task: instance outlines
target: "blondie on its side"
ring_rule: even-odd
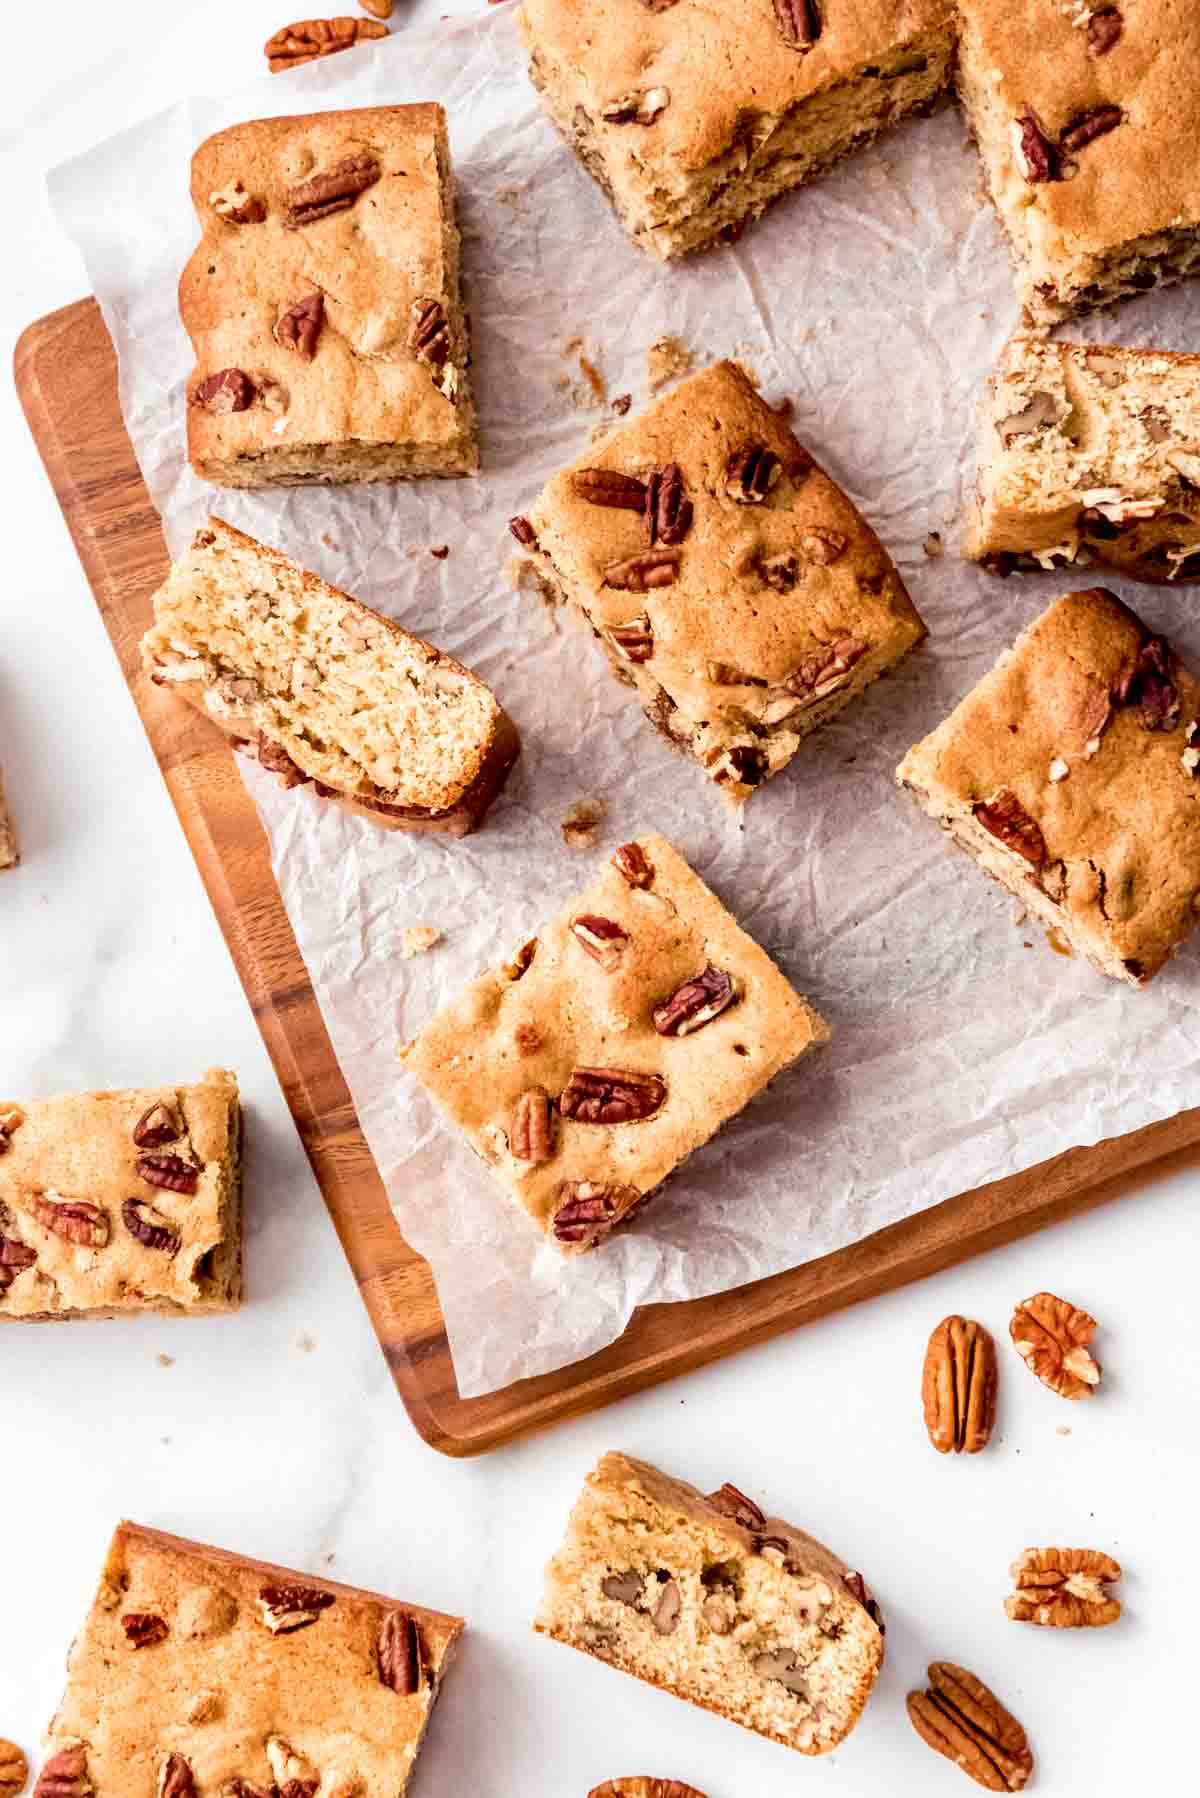
[[[202,143],[192,161],[191,192],[203,235],[179,282],[180,312],[195,351],[196,367],[187,384],[188,453],[198,475],[219,485],[246,487],[389,480],[468,474],[478,467],[474,416],[467,376],[468,335],[459,282],[459,245],[445,116],[439,104],[419,104],[252,121],[229,128]]]
[[[14,827],[6,805],[2,773],[0,769],[0,871],[16,866],[20,860],[20,851]]]
[[[957,82],[984,160],[991,194],[1011,241],[1019,294],[1031,322],[1045,326],[1200,270],[1200,85],[1189,75],[1200,60],[1200,9],[1190,0],[959,0],[961,30]]]
[[[779,194],[819,174],[849,150],[934,98],[950,81],[954,33],[952,0],[728,0],[718,8],[692,0],[525,0],[516,18],[530,57],[530,75],[550,115],[608,196],[633,241],[665,260],[730,236]]]
[[[1158,583],[1200,580],[1200,355],[1053,342],[1031,336],[1011,340],[988,386],[980,418],[976,500],[968,532],[967,554],[1003,574],[1015,567],[1049,568],[1103,563],[1130,577]]]
[[[577,606],[605,650],[618,677],[633,687],[650,720],[737,803],[790,762],[803,737],[842,708],[925,636],[925,628],[879,538],[736,365],[722,361],[684,381],[546,485],[529,518],[514,519],[512,529],[551,584]]]
[[[463,836],[480,823],[518,756],[516,729],[487,686],[458,662],[219,519],[211,518],[154,597],[156,623],[143,640],[143,663],[152,681],[177,694],[221,727],[289,787],[307,783],[385,827]]]
[[[826,1026],[664,838],[649,834],[618,849],[595,881],[503,966],[480,977],[400,1051],[401,1058],[525,1212],[565,1254],[590,1250],[779,1072],[829,1036]]]
[[[844,1740],[858,1720],[883,1663],[885,1625],[862,1576],[807,1534],[771,1516],[730,1484],[709,1495],[632,1458],[610,1452],[589,1476],[571,1516],[566,1539],[547,1568],[544,1598],[534,1623],[537,1630],[801,1753],[824,1754]]]
[[[1101,972],[1138,987],[1150,980],[1192,932],[1200,905],[1200,686],[1169,648],[1111,593],[1099,588],[1066,594],[1043,613],[943,724],[905,756],[896,778],[978,863]]]
[[[264,1798],[268,1793],[309,1798],[403,1798],[445,1672],[464,1628],[460,1619],[124,1522],[114,1534],[95,1601],[69,1656],[67,1688],[50,1729],[50,1763],[63,1782],[48,1790],[106,1798]]]
[[[235,1075],[215,1068],[194,1085],[95,1092],[17,1103],[0,1100],[0,1321],[110,1317],[141,1311],[193,1314],[230,1311],[240,1303],[242,1278],[241,1116]]]

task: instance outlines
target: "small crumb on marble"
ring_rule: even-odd
[[[426,924],[406,927],[400,932],[399,943],[399,953],[402,959],[410,959],[427,952],[443,939],[441,930],[431,925]]]
[[[930,531],[925,537],[923,547],[926,556],[932,558],[938,558],[944,555],[944,546],[941,534],[936,531]]]
[[[692,353],[678,338],[668,334],[659,338],[648,347],[646,354],[646,368],[648,384],[651,392],[656,393],[673,380],[687,373],[692,368],[694,359]]]
[[[309,1334],[303,1331],[297,1339],[296,1346],[304,1353],[312,1353],[316,1347],[316,1340]]]
[[[327,530],[322,536],[321,540],[324,546],[332,551],[340,551],[340,545]]]
[[[564,842],[571,849],[590,849],[596,846],[599,830],[604,821],[607,811],[606,802],[598,799],[580,799],[572,804],[562,819],[560,827]]]
[[[1056,1434],[1062,1437],[1069,1437],[1072,1433],[1071,1426],[1063,1425],[1059,1425],[1056,1430]]]
[[[450,552],[449,545],[445,544],[435,546],[431,546],[430,555],[436,559],[443,560],[447,558]]]
[[[160,1367],[166,1368],[175,1365],[174,1358],[168,1354],[160,1352],[156,1357],[157,1363]]]

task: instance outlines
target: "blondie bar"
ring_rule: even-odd
[[[16,866],[21,858],[15,831],[6,804],[2,774],[0,770],[0,871]]]
[[[47,1792],[118,1798],[316,1798],[403,1798],[444,1675],[464,1626],[459,1619],[123,1522],[114,1534],[95,1601],[69,1656],[67,1687],[50,1729],[51,1768],[77,1783],[47,1786]]]
[[[503,966],[480,977],[400,1051],[402,1059],[526,1213],[565,1254],[589,1250],[786,1066],[829,1037],[826,1026],[671,846],[656,834],[620,846],[595,881]]]
[[[1043,613],[943,724],[905,756],[896,778],[979,864],[1100,971],[1136,987],[1148,982],[1191,934],[1200,906],[1200,687],[1168,646],[1110,593],[1100,588],[1066,594]]]
[[[640,1461],[610,1452],[590,1475],[572,1513],[565,1541],[547,1568],[545,1594],[534,1625],[538,1631],[806,1755],[825,1753],[843,1741],[858,1720],[883,1662],[884,1628],[881,1613],[861,1575],[808,1535],[763,1511],[733,1485],[708,1495]]]
[[[931,100],[949,83],[954,43],[954,9],[951,0],[728,0],[718,9],[693,0],[524,0],[516,19],[530,57],[530,76],[552,118],[612,201],[621,223],[636,243],[662,258],[676,257],[731,234],[778,195],[824,171],[844,153]]]
[[[140,1311],[190,1314],[233,1310],[241,1299],[241,1117],[235,1075],[216,1068],[195,1085],[95,1092],[17,1103],[0,1101],[0,1321],[109,1317]]]
[[[440,105],[422,104],[259,120],[236,125],[206,140],[192,158],[191,192],[203,235],[181,278],[178,304],[197,359],[188,384],[188,446],[198,475],[237,488],[471,474],[478,466],[473,408],[467,378],[467,324],[460,297],[459,246],[445,117]]]
[[[924,626],[883,546],[846,496],[822,471],[737,365],[722,361],[684,381],[547,484],[529,517],[514,520],[511,528],[552,586],[575,604],[603,646],[618,677],[633,687],[651,721],[737,802],[789,763],[804,738],[904,656],[925,634]]]
[[[1022,336],[1010,342],[990,382],[980,419],[976,500],[967,538],[967,554],[1002,574],[1016,567],[1048,568],[1103,563],[1132,578],[1157,582],[1200,580],[1200,355],[1065,343]]]
[[[176,693],[216,723],[289,787],[307,784],[385,827],[463,836],[480,823],[517,757],[517,730],[484,683],[451,658],[222,521],[212,517],[154,597],[156,623],[143,640],[143,663],[152,681]]]

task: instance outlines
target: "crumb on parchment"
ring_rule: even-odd
[[[435,926],[426,924],[406,927],[400,932],[399,945],[400,956],[406,960],[427,952],[442,940],[442,932]]]
[[[677,338],[667,333],[649,346],[646,353],[646,368],[648,385],[651,393],[656,393],[670,382],[690,371],[694,362],[693,353]]]

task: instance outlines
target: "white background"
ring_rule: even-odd
[[[1137,1788],[1185,1791],[1194,1774],[1191,1721],[1197,1599],[1193,1536],[1200,1473],[1194,1173],[1181,1169],[1070,1225],[516,1448],[460,1465],[434,1455],[412,1433],[380,1356],[9,384],[1,395],[8,552],[0,602],[0,752],[27,860],[0,881],[0,1091],[9,1096],[192,1075],[214,1061],[238,1067],[250,1112],[249,1303],[235,1319],[5,1330],[0,1354],[0,1732],[33,1751],[60,1693],[63,1656],[88,1600],[111,1525],[120,1514],[465,1614],[472,1626],[415,1784],[424,1797],[583,1798],[599,1780],[642,1771],[692,1782],[714,1798],[779,1798],[806,1784],[849,1797],[965,1790],[961,1776],[927,1752],[905,1722],[902,1699],[931,1657],[957,1659],[990,1681],[1026,1723],[1039,1758],[1039,1788],[1060,1798],[1115,1798]],[[610,1445],[645,1455],[709,1488],[728,1477],[865,1567],[890,1616],[888,1665],[864,1721],[846,1747],[811,1764],[529,1635],[540,1572],[587,1467]],[[61,13],[6,8],[0,114],[6,247],[0,303],[7,352],[25,323],[84,292],[82,270],[50,220],[41,185],[46,168],[187,93],[222,91],[256,72],[261,41],[284,17],[275,0],[128,0]],[[947,1464],[929,1449],[919,1418],[919,1368],[927,1330],[950,1309],[982,1318],[1000,1340],[1002,1388],[998,1436],[984,1456]],[[1126,1617],[1107,1633],[1055,1635],[1009,1625],[1001,1611],[1008,1560],[1028,1542],[1102,1546],[1125,1563]],[[1020,1368],[1005,1338],[1012,1302],[1044,1285],[1065,1292],[1100,1318],[1104,1387],[1091,1405],[1068,1407]]]

